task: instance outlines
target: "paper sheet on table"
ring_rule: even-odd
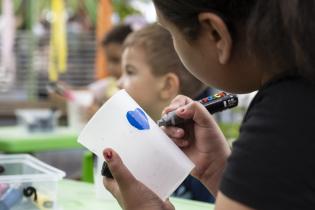
[[[108,100],[96,113],[87,124],[80,134],[78,141],[80,143],[104,160],[102,153],[105,148],[112,148],[118,153],[127,167],[136,178],[143,183],[154,192],[163,200],[167,199],[188,175],[194,166],[190,159],[185,155],[147,114],[141,111],[140,106],[128,95],[126,91],[121,90]],[[140,119],[140,123],[134,123],[133,119]]]

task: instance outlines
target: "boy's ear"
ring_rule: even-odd
[[[163,100],[170,100],[174,98],[175,96],[179,94],[180,90],[180,82],[179,77],[174,73],[170,72],[163,76],[161,83],[160,96],[160,98]]]
[[[229,60],[231,55],[232,45],[232,38],[227,26],[221,17],[220,17],[214,13],[208,12],[203,12],[198,15],[199,22],[201,26],[201,29],[208,39],[215,44],[215,48],[217,49],[218,59],[221,64],[226,64]]]

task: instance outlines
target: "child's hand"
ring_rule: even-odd
[[[125,210],[176,210],[170,202],[164,202],[154,193],[143,184],[138,181],[129,171],[125,166],[117,153],[116,153],[111,149],[105,149],[103,153],[105,159],[112,174],[115,179],[104,178],[104,185],[112,194],[116,199],[121,207]]]
[[[227,158],[230,154],[230,150],[223,134],[209,112],[198,102],[196,102],[185,96],[177,96],[172,102],[162,113],[165,114],[176,109],[176,114],[183,119],[192,119],[191,123],[189,123],[182,128],[174,127],[168,127],[164,128],[165,131],[182,150],[194,163],[196,166],[191,174],[200,180],[208,189],[212,194],[216,196],[218,187]]]

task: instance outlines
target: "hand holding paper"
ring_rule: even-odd
[[[104,185],[112,194],[116,199],[122,208],[126,210],[136,209],[139,210],[148,210],[146,209],[155,210],[174,210],[174,207],[168,200],[164,202],[153,192],[142,183],[137,180],[130,172],[123,163],[121,159],[118,154],[114,151],[110,149],[106,149],[104,152],[104,156],[107,163],[115,178],[115,179],[108,178],[104,178]]]
[[[166,200],[171,194],[189,174],[194,165],[187,157],[158,126],[141,108],[123,89],[111,98],[101,107],[84,128],[79,137],[78,141],[94,153],[99,157],[104,159],[102,153],[105,148],[112,148],[118,153],[125,165],[135,178],[141,182],[159,196],[162,200]]]

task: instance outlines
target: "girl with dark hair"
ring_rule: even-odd
[[[244,118],[238,139],[230,150],[222,134],[211,115],[199,104],[184,96],[178,96],[163,113],[176,110],[177,116],[194,121],[184,128],[169,127],[164,130],[196,165],[191,174],[201,181],[216,198],[216,210],[272,210],[315,209],[315,164],[314,157],[315,143],[313,135],[315,112],[315,25],[312,19],[315,9],[315,1],[289,0],[153,0],[157,10],[158,22],[172,34],[175,49],[182,61],[189,71],[206,84],[232,93],[245,93],[258,90]],[[105,178],[105,185],[119,201],[124,209],[152,210],[175,209],[169,202],[163,202],[153,193],[141,183],[137,181],[124,165],[116,152],[107,148],[104,152],[104,156],[117,182],[115,186],[106,184]]]

